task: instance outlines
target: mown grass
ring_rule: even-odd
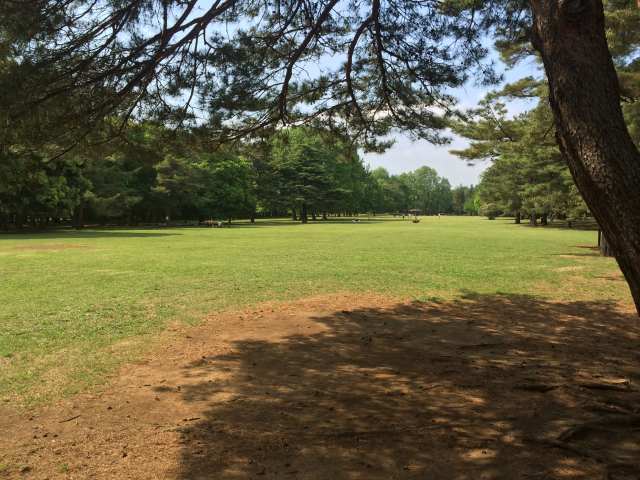
[[[169,321],[197,322],[206,313],[273,300],[285,300],[323,293],[368,291],[404,297],[448,300],[465,292],[537,295],[559,301],[577,299],[631,301],[614,260],[600,257],[588,247],[596,243],[596,232],[517,226],[505,220],[489,221],[482,218],[426,217],[418,224],[386,217],[359,222],[320,222],[303,226],[284,221],[239,225],[226,229],[187,228],[183,229],[61,231],[56,233],[0,236],[0,399],[22,403],[45,402],[101,382],[116,365],[137,355]]]

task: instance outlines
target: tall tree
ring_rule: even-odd
[[[518,224],[522,213],[528,215],[532,224],[536,224],[538,215],[542,217],[544,224],[548,215],[563,216],[577,215],[586,209],[578,195],[569,171],[553,138],[553,117],[547,101],[547,90],[544,85],[530,78],[526,78],[513,84],[507,85],[502,91],[490,93],[478,107],[467,112],[464,120],[453,124],[454,131],[471,140],[469,148],[451,151],[468,162],[491,160],[493,165],[483,174],[480,186],[480,198],[485,205],[484,210],[493,213],[500,212],[514,215]],[[529,111],[510,118],[502,101],[504,97],[530,98],[537,99],[537,105]]]
[[[337,212],[345,212],[354,213],[359,211],[363,203],[364,184],[366,173],[361,161],[352,145],[342,137],[328,131],[304,127],[298,127],[280,131],[272,138],[271,157],[272,179],[278,186],[277,190],[280,197],[288,200],[290,207],[300,212],[301,222],[306,223],[310,214],[315,217],[318,213]]]
[[[577,0],[560,2],[548,0],[531,1],[533,17],[532,44],[542,57],[549,85],[550,103],[554,114],[558,143],[579,189],[611,244],[621,269],[629,284],[637,308],[640,312],[640,187],[640,154],[628,131],[620,104],[620,84],[606,40],[603,4],[598,0]]]

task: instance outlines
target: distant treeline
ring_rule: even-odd
[[[431,168],[423,167],[411,173],[392,175],[382,168],[370,171],[366,168],[352,143],[328,131],[301,127],[293,128],[231,146],[211,145],[206,130],[172,131],[153,123],[143,123],[130,126],[119,139],[103,142],[91,138],[68,154],[57,157],[48,151],[35,151],[14,146],[0,154],[0,227],[7,229],[29,227],[40,228],[56,224],[117,224],[128,225],[182,221],[224,220],[270,216],[290,216],[303,222],[336,214],[381,213],[404,213],[415,208],[425,214],[445,213],[477,214],[477,202],[473,186],[453,188]]]

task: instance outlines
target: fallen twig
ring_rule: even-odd
[[[556,389],[560,387],[560,385],[544,384],[517,384],[513,388],[520,390],[536,392],[545,393],[552,390]]]
[[[615,463],[613,464],[609,464],[606,466],[604,480],[616,480],[616,478],[620,478],[617,474],[614,478],[612,470],[616,469],[619,470],[623,470],[626,477],[629,474],[638,475],[640,472],[640,470],[637,464],[621,463]]]
[[[591,382],[587,381],[585,382],[579,382],[578,385],[583,388],[597,390],[606,390],[624,392],[632,392],[636,390],[632,389],[628,381],[624,382],[615,383],[603,382]]]
[[[596,404],[590,404],[583,407],[586,410],[610,414],[629,415],[634,413],[630,409],[624,408],[617,405],[609,405],[594,403]]]
[[[600,419],[583,423],[574,427],[570,428],[558,436],[558,441],[565,442],[582,432],[590,430],[598,430],[602,431],[615,432],[615,429],[609,428],[613,426],[631,427],[640,424],[640,415],[618,415],[614,416],[610,416]]]
[[[490,348],[497,347],[506,346],[509,344],[503,343],[478,343],[480,344],[459,345],[458,348],[461,349],[484,348]]]
[[[80,417],[82,415],[77,415],[72,417],[59,421],[59,423],[64,423],[69,422],[76,419]]]
[[[450,427],[450,425],[444,424],[437,424],[435,425],[429,425],[410,428],[398,429],[388,428],[390,429],[361,430],[339,431],[317,431],[295,432],[299,435],[312,436],[341,437],[349,437],[368,436],[372,435],[376,436],[380,435],[415,434],[419,435],[425,430],[433,430]]]
[[[577,447],[559,440],[530,438],[529,440],[545,445],[552,447],[558,448],[575,454],[583,457],[592,459],[599,463],[605,464],[607,463],[605,458],[595,453],[588,450]]]

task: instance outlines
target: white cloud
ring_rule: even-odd
[[[424,141],[417,141],[413,142],[405,135],[399,134],[394,136],[397,143],[383,154],[368,153],[364,155],[364,160],[371,168],[384,167],[391,173],[397,174],[414,170],[425,165],[435,169],[439,175],[449,179],[450,183],[454,186],[461,184],[468,185],[479,183],[480,174],[489,166],[489,162],[480,162],[473,166],[468,166],[466,162],[450,154],[449,149],[462,149],[468,147],[468,142],[457,136],[450,145],[436,146]],[[458,106],[463,109],[475,107],[488,91],[498,89],[499,86],[480,88],[470,83],[452,92],[459,100]],[[512,82],[529,75],[541,76],[540,66],[534,61],[527,61],[510,70],[505,71],[505,83]],[[532,101],[514,101],[507,105],[509,115],[515,115],[532,107]]]
[[[383,167],[393,174],[397,174],[414,170],[422,166],[428,166],[435,169],[439,175],[448,179],[453,186],[461,184],[465,185],[478,184],[480,175],[489,165],[487,161],[470,167],[463,161],[449,153],[450,149],[466,148],[467,144],[463,139],[455,138],[452,144],[444,146],[435,146],[423,140],[413,142],[406,136],[397,134],[395,145],[382,154],[369,153],[364,155],[364,161],[372,168]]]

